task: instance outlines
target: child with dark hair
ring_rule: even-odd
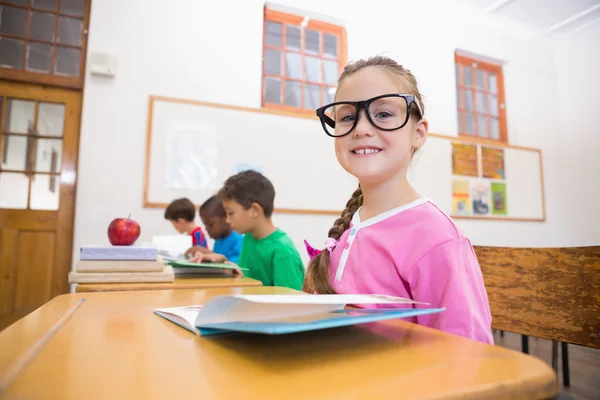
[[[206,200],[199,208],[199,213],[201,220],[204,225],[209,236],[215,240],[212,252],[218,254],[225,256],[231,263],[237,263],[241,252],[244,236],[235,231],[227,221],[227,217],[220,198],[215,195]],[[186,254],[195,254],[198,249],[192,248]],[[199,250],[205,253],[205,251]]]
[[[193,246],[197,246],[205,248],[207,247],[207,243],[206,238],[201,228],[194,223],[196,210],[194,205],[188,198],[181,198],[173,201],[169,204],[165,211],[164,216],[165,219],[170,221],[175,229],[180,233],[186,233],[192,236],[192,240]]]
[[[219,193],[226,215],[226,220],[236,232],[245,234],[241,254],[238,262],[239,266],[248,269],[245,274],[250,277],[261,281],[264,286],[281,286],[301,290],[304,278],[304,266],[297,250],[287,234],[274,226],[271,218],[274,207],[275,190],[271,182],[259,172],[248,170],[239,173],[227,179]],[[228,258],[220,254],[208,254],[197,252],[192,261],[226,262]]]

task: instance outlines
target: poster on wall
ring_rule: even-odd
[[[504,150],[496,148],[481,146],[482,162],[482,175],[484,178],[497,179],[505,179],[504,152]]]
[[[452,171],[453,175],[470,176],[475,177],[479,177],[478,158],[478,153],[476,145],[467,144],[455,142],[452,142]]]
[[[491,182],[491,194],[492,210],[492,214],[497,215],[507,215],[506,189],[506,184],[501,182]]]
[[[179,121],[173,121],[168,125],[166,151],[165,185],[166,189],[181,190],[199,190],[214,191],[218,187],[217,180],[217,146],[216,129],[212,125]]]
[[[469,215],[471,211],[469,191],[469,181],[464,179],[453,179],[452,184],[452,213],[455,215]]]
[[[489,215],[491,210],[490,209],[490,185],[489,181],[485,180],[472,180],[471,183],[471,196],[473,215]]]

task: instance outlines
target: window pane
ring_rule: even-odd
[[[323,61],[324,65],[324,82],[327,84],[331,84],[335,85],[337,82],[339,72],[338,65],[337,61],[325,60]]]
[[[473,85],[472,68],[464,66],[463,66],[464,82],[464,86],[471,86]]]
[[[327,33],[324,33],[323,40],[323,51],[325,56],[336,58],[338,57],[338,41],[337,36],[332,35]]]
[[[457,108],[463,108],[463,106],[461,100],[461,93],[462,91],[459,87],[456,92],[457,98]]]
[[[493,95],[488,95],[488,97],[489,113],[494,116],[495,116],[499,115],[497,97]]]
[[[263,51],[265,51],[265,73],[270,74],[281,75],[281,51],[267,48]]]
[[[455,73],[456,85],[459,86],[460,84],[460,82],[461,66],[457,64],[455,66]]]
[[[79,46],[81,42],[82,24],[82,20],[71,18],[63,17],[59,17],[58,43],[60,43]]]
[[[4,33],[24,37],[25,35],[25,29],[26,25],[27,11],[24,9],[2,5],[0,5],[0,33]]]
[[[56,55],[55,72],[56,74],[73,76],[75,77],[79,75],[79,68],[80,50],[77,49],[67,48],[56,46]]]
[[[466,124],[464,132],[467,134],[473,135],[475,132],[474,122],[474,118],[473,114],[469,113],[465,113],[465,124]]]
[[[493,93],[497,93],[497,78],[496,74],[490,73],[488,75],[488,91],[492,92]]]
[[[29,101],[13,99],[7,99],[6,122],[6,128],[8,132],[15,133],[29,133],[32,126],[33,128],[35,103],[33,101]]]
[[[479,115],[478,118],[478,127],[477,125],[478,134],[480,137],[484,137],[484,138],[488,137],[487,124],[487,119],[484,115]]]
[[[311,82],[315,82],[322,83],[321,72],[321,59],[315,57],[305,56],[305,64],[306,80]]]
[[[324,90],[324,104],[326,104],[333,103],[336,89],[335,87],[325,87]]]
[[[302,56],[297,53],[293,53],[285,52],[285,76],[296,79],[302,79]]]
[[[62,140],[58,139],[36,139],[36,156],[35,160],[34,171],[39,172],[60,172],[61,168],[62,154]]]
[[[33,9],[34,8],[45,9],[47,10],[56,11],[57,7],[57,0],[32,0]]]
[[[496,140],[500,138],[499,133],[499,120],[496,118],[491,118],[490,123],[490,136],[492,139],[496,139]]]
[[[285,105],[301,108],[301,94],[302,96],[301,89],[302,91],[301,83],[293,81],[285,81]]]
[[[65,106],[62,104],[40,102],[38,108],[38,113],[37,130],[39,135],[46,136],[63,136],[63,129],[65,110]]]
[[[320,32],[306,29],[305,32],[305,52],[308,54],[320,54]]]
[[[10,39],[11,38],[0,37],[0,67],[14,68],[21,69],[23,66],[24,41],[20,40]]]
[[[464,108],[469,111],[473,110],[474,109],[473,98],[473,92],[468,90],[465,90],[465,95],[464,102],[465,100]]]
[[[84,0],[61,0],[60,5],[60,12],[74,15],[83,16],[84,8]]]
[[[265,77],[265,85],[264,89],[265,91],[265,102],[275,104],[281,104],[281,80],[277,78]]]
[[[25,209],[27,208],[29,187],[29,178],[23,173],[0,173],[0,208]]]
[[[31,193],[30,208],[40,210],[57,210],[59,203],[59,192],[60,180],[58,176],[35,174],[31,184]]]
[[[465,127],[464,127],[462,115],[464,115],[460,112],[457,113],[458,125],[458,132],[460,133],[464,133],[465,131]]]
[[[282,46],[282,24],[277,22],[267,22],[266,27],[266,44],[269,45],[280,47]]]
[[[321,93],[319,85],[305,84],[304,101],[304,108],[310,110],[318,108],[321,104],[320,93]]]
[[[485,113],[486,112],[485,95],[483,92],[476,92],[476,96],[477,112],[481,113]]]
[[[27,170],[27,148],[28,138],[23,136],[14,136],[8,135],[4,137],[4,147],[5,145],[4,154],[5,156],[2,161],[2,168],[5,169],[17,171],[23,171]]]
[[[33,71],[48,73],[51,71],[52,63],[52,46],[44,44],[34,43],[29,43],[27,53],[27,69]]]
[[[26,6],[29,4],[29,0],[10,0],[7,2],[14,4]]]
[[[34,39],[47,41],[52,43],[54,40],[55,14],[32,11],[31,15],[29,37]]]
[[[299,27],[292,26],[290,25],[286,25],[286,49],[290,49],[300,51],[301,49],[301,31]]]
[[[477,71],[476,69],[476,87],[480,89],[484,89],[485,81],[484,79],[485,77],[484,71],[478,69]]]

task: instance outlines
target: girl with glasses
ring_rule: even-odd
[[[416,80],[412,73],[389,58],[379,56],[365,60],[360,60],[346,66],[339,79],[334,103],[323,106],[316,111],[325,133],[334,139],[337,160],[344,169],[358,179],[360,185],[347,203],[346,208],[330,229],[324,251],[316,250],[305,241],[310,258],[303,290],[311,293],[384,294],[409,298],[447,309],[443,313],[414,317],[411,321],[448,332],[492,344],[491,313],[480,267],[471,244],[450,218],[433,203],[417,193],[407,180],[407,171],[412,158],[427,140],[428,126]]]

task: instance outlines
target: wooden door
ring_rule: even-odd
[[[68,276],[71,266],[75,193],[80,115],[82,91],[5,81],[0,81],[0,305],[0,330],[39,307],[55,296],[69,291]]]

